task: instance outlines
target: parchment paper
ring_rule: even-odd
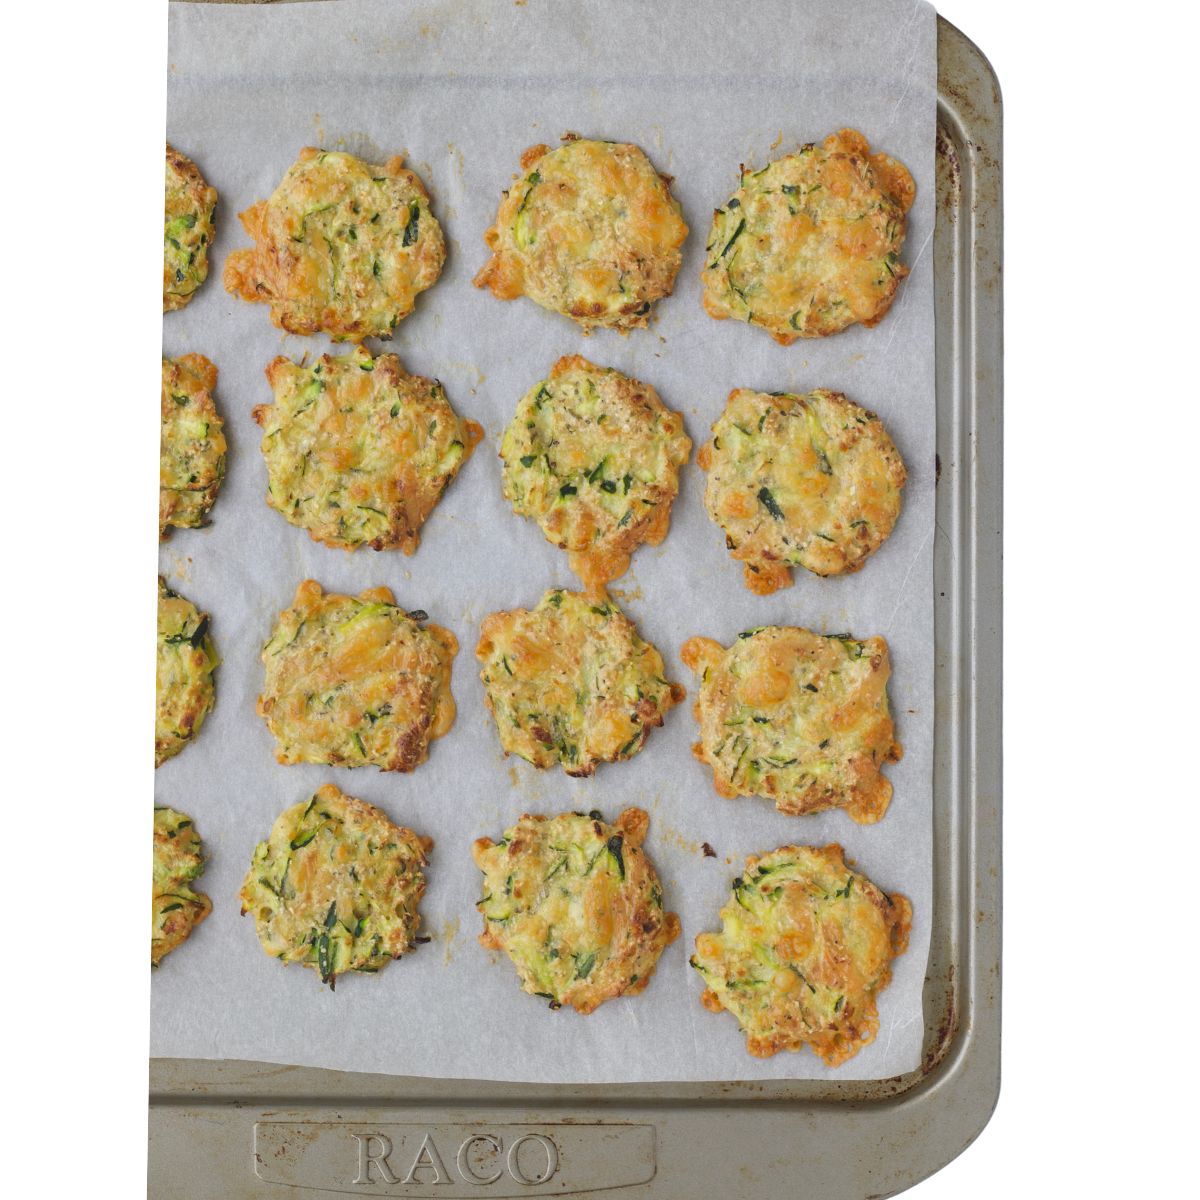
[[[213,915],[153,976],[151,1053],[158,1056],[226,1057],[385,1073],[558,1082],[889,1077],[918,1065],[923,1027],[921,996],[930,933],[934,436],[934,334],[930,244],[934,217],[935,23],[932,7],[911,0],[716,2],[336,2],[270,6],[170,5],[168,137],[221,193],[211,277],[188,308],[164,318],[164,354],[203,353],[216,362],[229,446],[228,476],[206,531],[176,531],[162,551],[162,571],[176,588],[210,613],[220,658],[216,706],[196,741],[156,773],[156,800],[191,813],[206,844]],[[651,382],[701,445],[733,386],[775,390],[837,389],[883,416],[909,467],[904,511],[894,535],[858,575],[822,581],[798,569],[794,588],[755,598],[702,506],[703,472],[687,466],[665,544],[640,550],[612,593],[690,692],[636,758],[581,781],[502,757],[472,650],[487,612],[534,604],[549,586],[577,586],[564,557],[502,500],[496,447],[519,398],[561,355],[578,353]],[[449,243],[447,270],[387,344],[412,372],[440,378],[458,412],[483,424],[487,436],[427,523],[417,555],[325,549],[269,508],[252,407],[271,398],[262,370],[276,354],[318,356],[328,341],[280,335],[262,307],[229,298],[220,281],[226,254],[247,243],[235,214],[271,193],[301,147],[347,148],[376,162],[401,152],[427,183]],[[881,824],[860,828],[839,812],[796,819],[757,799],[722,800],[692,755],[694,681],[678,659],[682,641],[698,633],[729,643],[741,629],[769,622],[888,638],[893,658],[891,697],[905,758],[889,770],[896,796]],[[734,1017],[700,1008],[701,978],[687,965],[696,933],[712,927],[745,855],[792,842],[837,842],[880,887],[910,896],[915,911],[911,944],[881,1000],[878,1040],[834,1072],[807,1052],[750,1058]],[[913,270],[882,325],[782,348],[756,327],[711,320],[700,307],[699,277],[712,210],[736,189],[739,163],[755,165],[849,125],[910,168],[918,187],[903,258]],[[498,835],[523,812],[602,809],[609,817],[635,803],[652,815],[647,846],[685,933],[665,953],[648,991],[582,1017],[521,993],[509,961],[477,945],[479,876],[469,854],[473,838]],[[482,238],[525,147],[569,131],[639,144],[669,174],[691,230],[678,283],[648,331],[590,335],[525,299],[505,304],[469,284],[487,254]],[[458,722],[412,775],[276,764],[273,739],[253,709],[263,676],[258,651],[304,577],[345,593],[383,584],[460,638],[454,676]],[[422,923],[434,940],[374,976],[344,976],[333,993],[310,971],[268,959],[235,898],[253,849],[280,812],[329,780],[435,840]]]

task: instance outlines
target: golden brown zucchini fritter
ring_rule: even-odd
[[[257,406],[252,413],[263,430],[261,448],[268,469],[268,503],[291,523],[307,530],[314,541],[351,550],[364,545],[377,550],[396,548],[411,556],[419,544],[421,526],[482,437],[481,426],[456,416],[439,381],[407,374],[395,354],[373,357],[360,346],[340,357],[325,355],[309,367],[280,356],[265,371],[275,396],[272,404]]]
[[[155,767],[179,753],[198,731],[215,701],[213,673],[218,663],[217,654],[209,634],[209,614],[199,612],[191,602],[171,590],[160,575],[158,582],[155,751]]]
[[[875,1038],[879,1025],[877,998],[891,978],[891,960],[906,950],[911,923],[911,905],[904,896],[885,894],[868,879],[846,866],[841,846],[785,846],[764,855],[747,857],[745,873],[733,881],[732,899],[721,909],[722,931],[698,934],[692,964],[708,985],[701,1002],[710,1012],[730,1011],[747,1034],[747,1049],[755,1057],[769,1057],[781,1050],[800,1050],[806,1043],[828,1066],[839,1066]]]
[[[691,638],[682,648],[683,662],[701,677],[694,712],[700,727],[700,741],[692,748],[696,757],[712,767],[715,790],[724,797],[759,796],[774,799],[778,811],[798,815],[842,807],[857,823],[874,823],[885,815],[893,789],[881,769],[901,756],[886,696],[890,665],[887,643],[880,636],[861,641],[847,636],[822,636],[801,628],[768,626],[743,632],[729,649],[705,637]]]
[[[586,330],[603,325],[624,332],[647,325],[652,304],[671,292],[681,261],[681,249],[688,232],[679,204],[670,194],[670,177],[659,175],[638,146],[566,136],[559,149],[537,144],[521,156],[522,174],[504,195],[495,223],[484,237],[494,254],[474,279],[477,287],[488,287],[498,299],[509,300],[525,294],[542,307],[571,317]]]
[[[205,863],[202,845],[191,818],[168,807],[156,807],[154,811],[152,900],[151,966],[157,967],[165,956],[184,942],[196,926],[206,919],[212,908],[210,897],[193,889],[192,884],[204,871]]]
[[[713,437],[698,451],[697,463],[709,473],[704,500],[710,516],[724,531],[733,557],[743,562],[746,587],[762,596],[791,585],[793,566],[799,565],[822,577],[857,571],[891,533],[899,514],[906,474],[903,461],[879,419],[838,393],[820,390],[804,395],[736,390],[730,393],[725,411],[713,426]]]
[[[277,741],[277,761],[287,764],[305,762],[351,767],[374,765],[385,771],[411,771],[426,759],[430,742],[449,731],[456,713],[450,688],[453,659],[458,647],[451,631],[426,623],[423,611],[407,613],[395,604],[391,590],[382,587],[364,591],[359,597],[323,593],[319,584],[309,579],[299,585],[291,606],[282,612],[261,654],[266,676],[257,708]]]
[[[217,368],[200,354],[190,354],[177,359],[162,358],[160,465],[160,540],[166,537],[169,527],[196,528],[205,524],[224,477],[227,448],[223,422],[216,408],[213,394],[217,381]]]
[[[216,190],[207,184],[195,164],[168,143],[166,147],[165,182],[163,313],[185,307],[208,277],[208,252],[214,237],[214,212],[218,196]]]
[[[336,341],[359,341],[368,336],[388,338],[399,322],[413,311],[416,296],[439,279],[445,257],[444,237],[422,182],[397,156],[382,165],[367,164],[350,153],[324,151],[310,147],[303,150],[272,196],[239,215],[255,247],[233,252],[226,261],[223,280],[227,291],[247,301],[269,303],[272,321],[281,329],[303,335],[325,332]]]
[[[420,922],[418,905],[426,887],[423,869],[433,842],[393,823],[379,808],[343,794],[336,786],[327,783],[309,799],[284,810],[276,820],[266,840],[258,844],[240,893],[243,914],[253,914],[259,939],[266,954],[287,963],[299,963],[313,970],[333,989],[337,976],[349,971],[375,973],[414,947]]]
[[[742,170],[739,189],[724,206],[715,211],[702,274],[704,309],[716,319],[730,318],[761,326],[780,343],[834,334],[857,322],[872,327],[884,317],[908,268],[900,262],[908,212],[916,194],[912,176],[902,164],[883,154],[871,155],[866,139],[854,130],[845,129],[827,138],[821,146],[810,144],[755,171]]]
[[[501,443],[504,494],[518,514],[536,520],[548,541],[568,551],[570,567],[593,592],[627,571],[631,554],[640,544],[659,545],[669,530],[671,506],[678,492],[678,472],[692,450],[680,415],[666,408],[653,388],[613,369],[598,367],[578,355],[558,359],[546,380],[538,382],[522,399]]]
[[[483,947],[504,950],[515,965],[524,991],[547,1000],[553,1010],[567,1004],[586,1015],[611,997],[639,994],[648,983],[663,949],[680,935],[678,916],[664,911],[662,893],[653,865],[641,848],[650,818],[642,809],[629,808],[610,826],[597,813],[565,813],[553,818],[525,815],[496,844],[486,837],[475,842],[473,855],[484,876],[482,898],[476,904],[484,918]]]
[[[662,657],[654,646],[644,641],[613,601],[555,589],[546,593],[534,609],[494,613],[485,618],[476,650],[487,703],[506,754],[514,753],[541,769],[559,764],[569,776],[590,776],[598,763],[631,758],[642,749],[651,729],[662,724],[666,712],[683,699],[684,689],[666,680]]]

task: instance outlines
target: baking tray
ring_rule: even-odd
[[[698,1196],[740,1200],[780,1185],[830,1200],[876,1200],[911,1187],[957,1156],[982,1131],[996,1103],[1000,1081],[1001,799],[1002,246],[1001,105],[998,83],[985,57],[961,32],[938,17],[937,217],[934,236],[938,461],[935,599],[934,923],[924,995],[925,1033],[922,1065],[912,1073],[881,1081],[770,1081],[618,1085],[545,1085],[359,1074],[248,1062],[159,1059],[150,1060],[149,1196],[154,1200],[187,1192],[191,1200],[359,1195],[465,1197],[619,1194],[661,1200]]]

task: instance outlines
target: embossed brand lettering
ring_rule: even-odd
[[[392,1174],[386,1157],[393,1152],[390,1138],[380,1134],[372,1134],[366,1135],[350,1134],[358,1144],[358,1173],[353,1182],[357,1184],[368,1184],[372,1182],[371,1167],[375,1166],[383,1183],[395,1184],[400,1181]],[[378,1146],[378,1153],[372,1153],[372,1146]]]
[[[514,1138],[506,1145],[503,1137],[491,1134],[475,1134],[462,1140],[453,1159],[458,1172],[458,1180],[449,1169],[432,1133],[424,1131],[406,1174],[401,1179],[393,1170],[393,1160],[402,1153],[401,1162],[407,1161],[408,1148],[396,1150],[391,1139],[381,1133],[350,1133],[357,1145],[357,1173],[353,1181],[354,1185],[449,1185],[460,1181],[479,1188],[499,1183],[505,1175],[517,1184],[527,1187],[542,1186],[553,1178],[559,1169],[559,1152],[556,1143],[543,1133],[524,1133]]]
[[[393,1121],[347,1115],[330,1119],[305,1121],[264,1119],[254,1122],[254,1175],[264,1183],[288,1189],[286,1195],[333,1195],[444,1200],[533,1200],[537,1197],[600,1193],[647,1183],[656,1175],[655,1126],[611,1121],[493,1123],[485,1118],[465,1122]]]
[[[471,1156],[477,1146],[486,1146],[497,1160],[502,1160],[503,1148],[501,1140],[491,1135],[480,1135],[464,1140],[459,1148],[456,1161],[460,1175],[468,1182],[478,1185],[487,1185],[496,1183],[504,1173],[502,1167],[498,1166],[492,1175],[481,1175],[474,1170],[471,1163]]]
[[[526,1134],[514,1140],[511,1145],[506,1160],[509,1173],[518,1183],[533,1186],[545,1183],[556,1173],[558,1162],[558,1152],[554,1142],[544,1135],[536,1134]],[[520,1155],[521,1147],[530,1142],[541,1145],[547,1158],[544,1172],[536,1177],[527,1175],[521,1168]]]
[[[449,1184],[451,1181],[431,1134],[427,1133],[421,1143],[413,1163],[404,1179],[405,1184],[428,1182],[435,1184]],[[430,1169],[434,1170],[434,1178],[430,1180],[420,1178],[420,1172]]]

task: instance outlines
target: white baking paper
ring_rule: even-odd
[[[209,613],[220,656],[216,706],[195,742],[156,772],[156,800],[192,814],[211,860],[201,885],[214,901],[213,915],[152,977],[152,1055],[233,1058],[396,1074],[560,1082],[889,1077],[918,1066],[923,1030],[921,998],[930,931],[933,698],[934,352],[931,246],[934,212],[935,12],[914,0],[766,0],[734,5],[687,0],[566,2],[332,0],[283,6],[171,4],[167,136],[220,192],[211,277],[187,309],[164,317],[164,354],[204,353],[220,368],[217,399],[229,436],[228,475],[206,530],[175,532],[162,549],[162,569],[172,585]],[[579,353],[650,382],[700,445],[734,386],[771,390],[837,389],[883,416],[909,467],[904,511],[894,535],[858,575],[824,581],[797,569],[795,586],[764,599],[751,594],[702,505],[703,472],[687,466],[665,544],[640,550],[612,593],[691,694],[635,759],[579,781],[502,756],[472,656],[480,621],[490,611],[534,604],[549,586],[577,586],[564,557],[501,498],[497,441],[519,398],[563,354]],[[252,407],[271,398],[262,370],[276,354],[318,356],[329,343],[279,334],[263,307],[230,298],[220,283],[225,256],[247,242],[235,215],[272,191],[304,145],[349,149],[376,162],[401,152],[427,183],[449,243],[446,271],[387,345],[412,372],[440,378],[459,413],[482,423],[487,436],[429,520],[416,556],[323,548],[268,507]],[[881,1001],[878,1040],[834,1072],[808,1052],[751,1059],[734,1017],[700,1007],[701,979],[687,964],[695,935],[715,922],[745,855],[789,843],[838,841],[878,885],[913,899],[913,939]],[[728,644],[740,630],[769,622],[889,639],[894,667],[891,695],[905,758],[889,770],[896,796],[882,823],[861,828],[838,812],[801,818],[779,815],[766,800],[719,798],[708,769],[692,759],[694,682],[678,658],[684,639],[702,633]],[[904,257],[912,272],[882,325],[782,348],[756,327],[710,319],[701,309],[699,279],[711,212],[736,189],[739,163],[754,165],[848,125],[908,165],[918,184]],[[478,946],[480,878],[469,853],[474,838],[499,833],[524,812],[602,809],[608,817],[635,803],[652,815],[647,846],[684,928],[643,995],[609,1002],[587,1018],[521,993],[509,961]],[[676,287],[647,331],[590,335],[524,299],[504,304],[470,283],[488,255],[482,238],[525,147],[569,132],[638,143],[673,183],[691,231]],[[457,634],[456,725],[412,775],[280,764],[254,703],[263,678],[258,651],[301,579],[349,593],[380,584]],[[252,852],[279,812],[329,780],[435,841],[421,916],[432,941],[373,976],[344,976],[332,993],[313,972],[266,957],[236,896]]]

